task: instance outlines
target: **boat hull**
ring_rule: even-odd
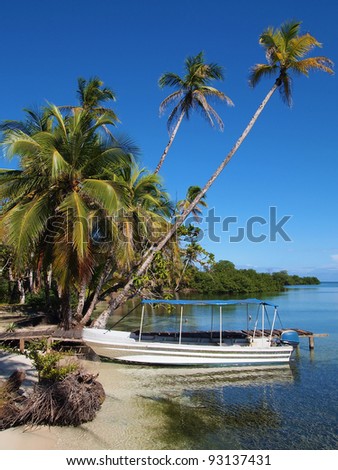
[[[251,344],[240,344],[222,345],[212,344],[208,345],[167,343],[147,341],[139,341],[132,333],[85,328],[83,332],[83,341],[99,356],[123,362],[157,365],[175,365],[180,366],[207,365],[255,365],[289,363],[293,349],[290,345],[268,346],[268,342],[257,341]]]

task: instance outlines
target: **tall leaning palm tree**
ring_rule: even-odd
[[[154,172],[158,173],[174,140],[183,118],[189,119],[190,115],[193,110],[199,110],[202,114],[213,127],[215,122],[222,131],[224,127],[222,119],[208,102],[208,98],[215,98],[224,101],[229,105],[233,105],[230,98],[215,88],[210,86],[211,80],[223,80],[223,74],[222,67],[213,63],[205,64],[203,52],[201,52],[193,57],[188,57],[185,62],[185,74],[183,78],[178,75],[171,72],[164,73],[159,80],[159,85],[162,89],[167,86],[175,88],[177,90],[163,100],[159,107],[161,115],[170,105],[174,103],[174,107],[171,111],[167,123],[168,131],[170,136],[169,141]]]
[[[263,76],[270,76],[277,75],[274,83],[247,126],[233,147],[203,188],[172,226],[170,230],[145,258],[136,273],[128,282],[121,293],[110,306],[100,316],[94,324],[98,327],[104,327],[110,315],[127,297],[136,276],[141,276],[148,268],[152,262],[156,253],[161,250],[176,232],[186,218],[193,210],[225,167],[230,161],[253,127],[266,105],[278,88],[289,105],[291,104],[291,74],[295,73],[307,76],[311,70],[321,70],[333,75],[333,61],[323,56],[304,58],[314,47],[321,47],[320,43],[308,33],[300,36],[300,22],[292,21],[283,24],[279,29],[269,28],[262,33],[259,39],[260,45],[264,48],[267,61],[267,64],[257,64],[252,68],[250,76],[250,85],[255,86]]]

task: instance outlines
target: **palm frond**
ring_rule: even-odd
[[[106,112],[103,114],[98,114],[96,119],[92,126],[91,131],[95,131],[101,127],[103,127],[105,125],[111,125],[115,126],[115,121],[117,120],[111,116],[116,116],[115,113]]]
[[[51,176],[52,181],[57,181],[60,175],[67,171],[69,172],[70,170],[70,166],[68,163],[58,151],[59,150],[55,149],[54,150],[52,154]]]
[[[6,120],[0,123],[0,131],[2,132],[11,131],[16,130],[14,131],[19,131],[19,130],[25,133],[27,132],[27,128],[26,123],[20,121],[12,120]]]
[[[167,121],[167,127],[169,134],[171,133],[176,125],[179,118],[182,113],[185,113],[186,118],[189,119],[189,108],[184,109],[184,105],[185,103],[182,99],[173,109],[170,114]],[[188,109],[188,113],[187,115],[187,111]]]
[[[308,76],[311,70],[320,70],[326,72],[330,74],[334,74],[333,67],[333,62],[329,59],[325,57],[313,57],[294,62],[290,67],[294,72],[303,74]]]
[[[290,107],[292,107],[292,78],[287,74],[284,75],[280,77],[281,82],[279,88],[280,95],[283,101],[284,102]]]
[[[40,148],[39,144],[31,137],[20,130],[15,130],[4,134],[1,144],[4,148],[6,158],[11,159],[16,155],[23,156],[34,154],[35,155],[39,152]]]
[[[204,63],[204,52],[202,51],[197,54],[198,55],[192,56],[188,56],[185,60],[185,67],[187,71],[188,74],[192,68],[193,70],[197,65],[197,67]]]
[[[116,114],[113,110],[107,108],[101,107],[96,107],[94,111],[93,109],[93,114],[97,115],[98,116],[105,114],[112,122],[112,125],[116,126],[116,123],[120,122],[120,121]]]
[[[234,104],[232,100],[226,95],[222,92],[213,87],[209,86],[202,86],[199,91],[203,93],[206,96],[208,96],[216,98],[226,102],[228,106],[234,106]]]
[[[263,77],[269,77],[276,74],[278,72],[278,68],[276,65],[264,64],[256,64],[250,69],[249,78],[249,84],[251,87],[255,87],[260,81]]]
[[[207,81],[214,80],[218,80],[223,81],[224,79],[224,68],[221,66],[215,63],[210,63],[202,66],[200,70],[201,72],[202,77]]]
[[[48,109],[50,113],[50,115],[54,117],[56,120],[59,128],[62,132],[62,134],[65,139],[67,138],[67,131],[66,124],[62,115],[59,108],[56,106],[52,104],[48,104]]]
[[[19,204],[6,214],[3,220],[3,224],[7,227],[8,238],[7,239],[8,244],[15,247],[15,266],[17,270],[24,266],[39,240],[42,234],[45,230],[49,214],[49,195],[48,193],[27,203]]]
[[[286,50],[288,55],[289,59],[294,60],[302,59],[305,55],[309,53],[314,47],[322,47],[322,44],[317,41],[314,37],[309,34],[305,34],[305,35],[295,38],[290,41]]]
[[[169,72],[167,72],[160,76],[158,83],[161,88],[168,86],[171,87],[180,87],[184,86],[184,83],[180,76],[176,74]]]
[[[275,32],[273,28],[273,27],[270,26],[264,30],[259,37],[259,44],[261,44],[263,46],[268,48],[277,46],[276,45],[275,42]]]
[[[34,194],[42,189],[49,189],[49,184],[45,176],[36,175],[32,174],[27,174],[23,171],[16,174],[18,175],[13,174],[8,176],[4,175],[0,178],[0,200],[7,199],[12,203],[18,199],[19,200],[29,196],[30,200]]]
[[[95,152],[90,152],[82,158],[78,165],[83,175],[87,177],[90,175],[94,177],[98,175],[110,175],[114,172],[116,174],[119,168],[123,169],[123,167],[128,166],[132,160],[131,154],[126,154],[123,149],[116,147],[103,147],[97,148]]]
[[[173,102],[175,102],[180,101],[184,94],[183,90],[179,90],[171,94],[167,97],[161,102],[159,110],[161,115],[163,114],[167,107],[169,105]]]
[[[217,123],[217,124],[222,132],[224,128],[224,124],[222,120],[215,110],[209,105],[203,93],[197,91],[193,94],[195,95],[195,100],[201,113],[207,120],[209,122],[211,126],[214,126],[214,118]]]
[[[117,211],[120,206],[122,201],[126,198],[125,193],[126,192],[125,187],[121,182],[115,181],[110,182],[97,179],[86,179],[82,184],[81,192],[83,192],[92,201],[99,205],[101,209],[103,209],[110,215]]]
[[[109,136],[109,138],[105,145],[107,147],[111,146],[111,147],[120,149],[123,153],[127,155],[129,160],[128,165],[132,165],[136,159],[140,156],[141,152],[140,148],[132,138],[128,135],[124,133],[119,132],[113,136]]]
[[[280,32],[284,42],[287,45],[292,40],[297,37],[298,33],[299,34],[301,23],[300,21],[293,20],[285,22],[281,25]]]
[[[68,221],[67,230],[67,236],[68,242],[73,248],[80,263],[83,262],[88,252],[89,236],[90,236],[89,229],[90,211],[77,191],[73,191],[65,197],[58,209],[60,213],[65,215]]]

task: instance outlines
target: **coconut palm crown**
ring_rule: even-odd
[[[258,84],[261,78],[267,76],[278,75],[275,83],[278,87],[284,101],[290,106],[292,105],[292,80],[290,72],[307,76],[311,70],[321,70],[333,75],[333,62],[328,58],[323,56],[304,58],[313,48],[323,46],[315,38],[308,33],[299,36],[301,22],[295,21],[289,21],[282,24],[280,28],[275,28],[269,27],[260,35],[259,42],[265,50],[267,64],[257,64],[253,66],[250,72],[249,81],[250,85],[254,87]]]
[[[178,74],[167,72],[162,75],[159,80],[159,86],[162,88],[169,86],[177,89],[163,100],[160,106],[160,115],[171,105],[175,105],[169,115],[167,123],[168,130],[170,137],[169,141],[156,168],[155,173],[159,171],[165,159],[183,118],[189,118],[193,110],[198,110],[207,120],[213,127],[215,122],[222,131],[224,127],[223,121],[213,107],[208,102],[208,98],[215,98],[224,101],[229,105],[234,105],[229,97],[220,91],[210,85],[211,81],[216,80],[223,80],[223,68],[215,63],[205,64],[203,51],[195,56],[189,57],[185,60],[185,74],[182,79]]]
[[[193,57],[188,57],[185,61],[185,69],[186,73],[183,78],[176,74],[169,72],[163,74],[159,80],[159,86],[162,88],[167,86],[177,88],[177,90],[162,101],[160,105],[160,113],[163,113],[170,104],[177,103],[171,112],[168,119],[168,130],[170,131],[177,121],[182,112],[188,120],[193,109],[198,109],[209,122],[213,127],[214,119],[221,130],[224,128],[223,121],[214,109],[210,105],[207,101],[207,98],[212,97],[225,101],[228,105],[233,105],[231,99],[223,93],[215,88],[209,85],[212,80],[223,80],[224,78],[222,67],[214,63],[206,64],[204,60],[204,54],[201,52]]]

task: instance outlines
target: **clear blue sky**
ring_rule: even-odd
[[[202,186],[230,149],[272,84],[265,80],[254,91],[247,86],[248,70],[252,64],[266,60],[258,43],[259,34],[268,26],[278,26],[287,19],[302,20],[302,32],[310,31],[325,47],[316,50],[315,55],[326,55],[338,64],[338,5],[336,0],[287,0],[283,2],[240,0],[233,1],[221,0],[174,0],[170,2],[159,0],[60,0],[56,2],[19,0],[1,3],[1,65],[0,120],[22,118],[22,108],[41,105],[47,100],[58,105],[75,103],[76,78],[97,75],[118,94],[115,109],[122,122],[118,130],[131,136],[142,150],[141,164],[151,169],[155,167],[167,140],[166,117],[159,118],[158,105],[170,90],[160,90],[157,85],[158,78],[164,71],[183,72],[184,59],[203,50],[207,60],[225,66],[226,80],[216,85],[234,101],[235,108],[214,104],[226,125],[223,133],[213,129],[198,115],[183,123],[161,172],[165,185],[174,200],[182,198],[188,186],[194,184]],[[222,220],[229,216],[238,217],[238,222],[230,225],[230,232],[222,232],[220,223],[214,228],[220,242],[211,241],[206,231],[202,244],[220,259],[229,259],[239,267],[249,266],[264,271],[286,269],[291,273],[319,276],[320,280],[338,280],[338,223],[337,219],[338,127],[338,90],[336,77],[317,72],[309,78],[295,77],[293,91],[294,105],[291,110],[285,106],[278,95],[274,96],[244,144],[208,193],[208,204]],[[292,241],[288,243],[278,235],[276,241],[269,241],[268,225],[253,224],[253,236],[266,235],[265,241],[256,244],[245,237],[241,242],[230,241],[240,227],[245,227],[251,217],[258,216],[268,220],[270,207],[277,207],[277,220],[287,215],[293,216],[283,227]],[[14,166],[1,158],[0,167]]]

